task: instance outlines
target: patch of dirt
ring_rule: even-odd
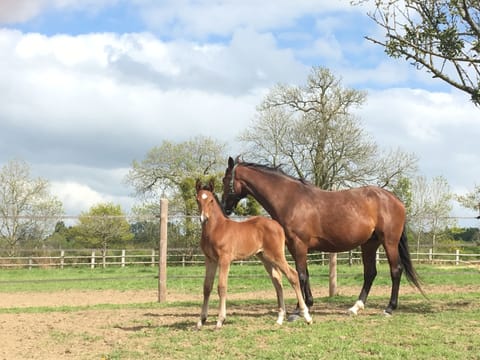
[[[110,354],[127,343],[130,350],[142,354],[141,341],[131,343],[131,336],[163,326],[175,328],[179,326],[193,328],[199,317],[202,295],[168,292],[166,301],[188,301],[198,303],[198,307],[191,306],[181,307],[172,306],[147,309],[125,308],[110,310],[88,309],[76,311],[61,311],[60,306],[89,306],[101,304],[127,304],[150,303],[157,301],[157,291],[108,291],[80,291],[0,293],[0,307],[5,312],[0,314],[0,332],[2,336],[0,350],[0,359],[102,359],[102,354]],[[227,301],[227,313],[233,314],[260,315],[271,314],[274,322],[276,303],[273,288],[261,292],[228,294]],[[314,317],[337,315],[344,316],[346,309],[339,308],[337,304],[324,304],[317,299],[328,295],[328,289],[322,289],[313,293],[317,301],[312,310]],[[441,293],[478,292],[478,288],[474,286],[453,287],[449,286],[425,287],[426,294]],[[252,306],[236,306],[228,302],[248,299],[272,299],[272,305]],[[356,296],[361,288],[343,287],[338,290],[341,295]],[[59,307],[58,311],[34,313],[28,311],[28,307]],[[388,296],[391,287],[373,287],[371,295]],[[400,296],[407,293],[419,293],[416,289],[403,285]],[[291,289],[285,288],[285,299],[294,299],[294,294]],[[25,308],[25,311],[10,313],[5,311],[10,308]],[[367,307],[366,312],[374,314],[382,309]],[[215,316],[216,309],[211,308],[210,316]],[[215,291],[211,299],[218,298]]]

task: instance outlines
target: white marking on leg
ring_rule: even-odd
[[[351,314],[356,315],[357,315],[359,310],[363,310],[364,309],[364,305],[363,301],[359,300],[357,300],[353,307],[350,308],[349,311]]]
[[[285,317],[285,311],[283,309],[279,309],[278,318],[276,323],[279,325],[282,325]]]
[[[308,307],[305,307],[303,311],[303,315],[305,320],[307,324],[311,324],[313,321],[313,320],[310,314],[309,315]]]

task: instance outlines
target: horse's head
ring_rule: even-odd
[[[228,166],[225,172],[223,179],[223,185],[222,206],[225,212],[229,215],[233,212],[233,210],[237,205],[239,201],[247,195],[240,182],[235,180],[235,169],[237,165],[242,161],[238,159],[234,162],[233,158],[229,157],[228,162]]]
[[[215,206],[216,199],[213,193],[214,189],[214,183],[212,178],[208,185],[203,186],[198,178],[196,181],[196,199],[200,214],[200,219],[202,224],[208,221],[212,211],[212,207]]]

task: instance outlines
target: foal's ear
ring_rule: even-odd
[[[231,169],[234,167],[234,159],[231,157],[229,157],[228,162],[228,168]]]
[[[212,192],[214,192],[214,180],[212,177],[209,182],[208,188],[209,188],[208,190]]]
[[[201,180],[197,178],[196,181],[195,186],[197,194],[198,193],[202,186],[200,181]]]

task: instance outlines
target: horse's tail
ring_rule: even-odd
[[[400,241],[398,246],[399,250],[400,260],[404,270],[407,278],[411,283],[415,285],[422,294],[422,295],[426,297],[426,295],[421,287],[420,279],[417,273],[414,268],[411,260],[406,232],[406,228],[404,226],[401,236]]]

